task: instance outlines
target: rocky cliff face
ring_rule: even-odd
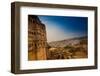
[[[41,22],[38,17],[39,16],[32,15],[28,15],[28,60],[46,60],[46,42],[47,44],[46,32],[45,25],[42,23]]]

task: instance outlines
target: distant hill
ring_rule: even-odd
[[[83,36],[85,37],[77,37],[69,39],[65,39],[63,40],[50,42],[49,43],[48,42],[49,46],[54,47],[64,47],[68,45],[72,45],[71,46],[78,44],[83,40],[87,40],[87,36]]]

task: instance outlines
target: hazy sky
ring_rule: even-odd
[[[63,16],[44,16],[40,15],[42,16],[38,16],[42,23],[45,24],[47,33],[47,40],[48,42],[62,40],[75,37],[87,36],[88,24],[88,18],[86,17],[77,17]]]

